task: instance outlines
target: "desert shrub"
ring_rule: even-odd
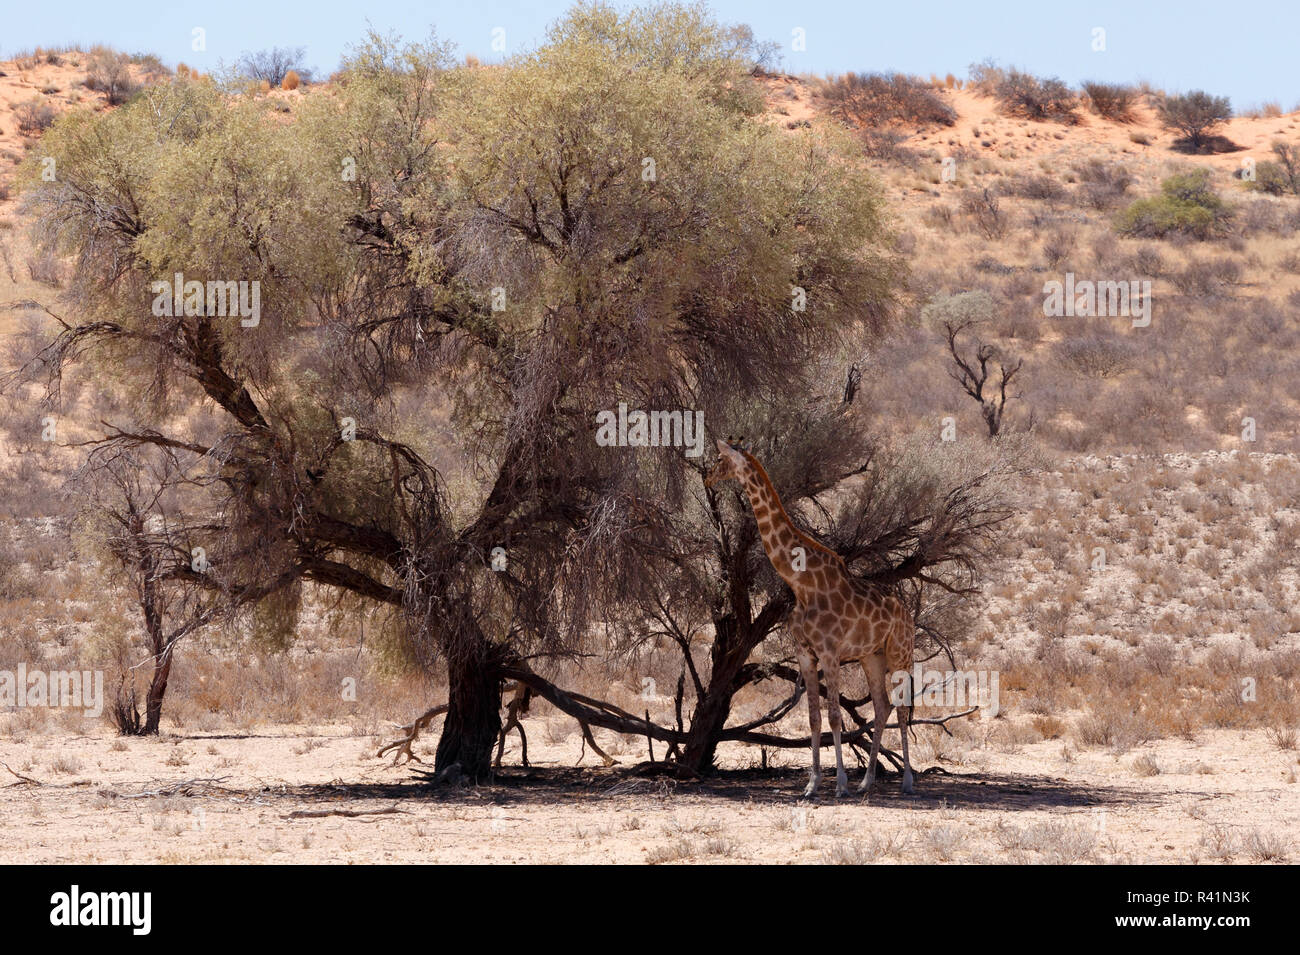
[[[171,75],[171,72],[158,56],[154,54],[135,53],[129,57],[131,63],[138,66],[148,82],[154,83]]]
[[[945,324],[961,325],[986,320],[996,312],[996,305],[991,294],[983,290],[976,290],[947,295],[938,295],[921,309],[921,320],[923,325],[941,331]]]
[[[1208,170],[1199,169],[1169,177],[1162,184],[1160,195],[1136,201],[1120,214],[1116,222],[1116,230],[1123,235],[1139,237],[1164,237],[1173,234],[1182,234],[1201,239],[1208,238],[1221,231],[1230,217],[1230,210],[1212,187]]]
[[[995,87],[995,95],[1002,109],[1006,114],[1041,121],[1051,120],[1067,122],[1074,122],[1077,118],[1075,114],[1076,96],[1064,82],[1055,77],[1043,79],[1012,68]]]
[[[1104,379],[1117,376],[1128,370],[1134,363],[1137,351],[1131,344],[1120,338],[1098,335],[1063,339],[1054,346],[1055,357],[1065,366],[1083,377]]]
[[[1246,188],[1277,196],[1285,195],[1292,187],[1280,165],[1274,162],[1265,160],[1257,164],[1254,170],[1254,179],[1248,179],[1244,169],[1237,174],[1244,180]]]
[[[905,145],[906,135],[895,130],[872,128],[865,128],[860,131],[859,139],[862,144],[864,155],[870,158],[889,162],[910,168],[917,166],[920,161],[916,152]]]
[[[22,550],[15,544],[8,541],[0,541],[0,600],[13,600],[33,596],[39,589],[29,573],[24,572]]]
[[[37,98],[19,106],[15,111],[15,116],[19,131],[30,136],[40,132],[52,125],[56,117],[56,113],[52,106],[41,99]]]
[[[1289,184],[1292,192],[1300,194],[1300,148],[1293,144],[1280,140],[1276,140],[1270,145],[1279,165]]]
[[[1156,247],[1148,245],[1143,245],[1134,250],[1131,259],[1134,270],[1140,275],[1157,278],[1165,273],[1165,264],[1162,256]]]
[[[1121,84],[1112,84],[1091,81],[1082,83],[1083,90],[1086,95],[1092,111],[1105,118],[1118,122],[1128,122],[1132,120],[1132,110],[1136,102],[1137,94],[1133,87]]]
[[[1269,234],[1288,234],[1291,229],[1285,217],[1285,209],[1280,204],[1268,199],[1253,199],[1239,204],[1236,208],[1237,214],[1234,218],[1238,235],[1233,238],[1246,237],[1262,233]]]
[[[1291,144],[1280,140],[1272,142],[1272,150],[1277,159],[1273,161],[1267,160],[1258,163],[1255,168],[1255,179],[1246,181],[1246,187],[1278,196],[1284,195],[1288,193],[1300,195],[1300,149]],[[1238,174],[1244,178],[1244,170]]]
[[[969,191],[963,198],[961,204],[961,210],[971,221],[973,226],[988,239],[999,239],[1005,234],[1007,226],[1006,218],[996,197],[990,189]]]
[[[63,271],[62,266],[57,257],[48,250],[43,250],[27,258],[26,263],[29,275],[32,280],[53,288],[63,287]]]
[[[297,90],[301,84],[301,80],[299,75],[296,71],[291,69],[286,74],[281,83],[281,88],[285,90]]]
[[[1162,123],[1166,128],[1183,133],[1191,147],[1199,149],[1206,145],[1213,130],[1233,115],[1228,97],[1217,97],[1199,90],[1167,97],[1160,103],[1159,112]]]
[[[920,79],[902,74],[862,74],[849,72],[828,82],[822,92],[830,104],[831,114],[855,126],[884,124],[896,122],[950,126],[956,122],[956,111]]]
[[[1109,163],[1095,158],[1075,168],[1081,181],[1080,190],[1084,202],[1093,209],[1104,210],[1112,208],[1123,198],[1133,181],[1133,177],[1127,167],[1119,163]]]
[[[1056,269],[1074,250],[1077,240],[1077,233],[1069,229],[1057,229],[1047,235],[1043,242],[1043,251],[1046,262],[1049,269]]]
[[[1182,294],[1195,298],[1214,298],[1223,295],[1240,282],[1242,268],[1240,262],[1233,258],[1222,257],[1208,260],[1194,259],[1182,270],[1172,275],[1171,280],[1175,286]]]
[[[1054,201],[1062,199],[1065,195],[1066,191],[1062,184],[1052,177],[1045,175],[1032,175],[1024,177],[1012,177],[1003,187],[1003,191],[1008,194],[1026,198],[1047,201]]]
[[[105,48],[95,50],[91,57],[85,84],[89,89],[105,93],[110,105],[122,105],[138,90],[138,85],[130,73],[130,56]]]
[[[992,60],[986,60],[979,63],[971,64],[968,70],[969,87],[984,95],[994,95],[999,85],[1006,77],[1006,71],[1000,67]]]

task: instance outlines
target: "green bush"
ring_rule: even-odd
[[[1163,181],[1161,195],[1136,201],[1120,214],[1116,222],[1116,230],[1123,235],[1139,237],[1162,237],[1176,233],[1187,234],[1203,240],[1222,230],[1230,215],[1230,210],[1210,185],[1209,170],[1199,169],[1191,172],[1172,176]]]
[[[1196,90],[1186,94],[1170,96],[1165,99],[1160,108],[1162,123],[1167,128],[1182,132],[1191,146],[1199,149],[1208,142],[1212,130],[1233,115],[1228,97],[1216,97],[1202,91]]]

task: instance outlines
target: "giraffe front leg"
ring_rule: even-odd
[[[824,663],[827,693],[827,710],[833,738],[835,752],[837,773],[836,780],[836,796],[841,797],[849,795],[848,782],[842,759],[841,737],[842,731],[842,714],[840,704],[840,669],[838,661],[828,657]]]
[[[801,648],[798,652],[798,661],[806,689],[811,740],[811,750],[812,766],[808,784],[803,793],[804,798],[814,798],[819,787],[822,776],[820,766],[821,711],[817,669],[815,660],[808,650]]]

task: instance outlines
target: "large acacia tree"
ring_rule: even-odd
[[[594,441],[596,412],[618,406],[719,412],[731,401],[803,388],[809,361],[842,333],[883,327],[895,280],[878,191],[829,132],[781,130],[757,119],[748,33],[716,24],[697,7],[664,6],[623,14],[599,5],[577,7],[537,50],[496,68],[450,69],[447,48],[371,37],[350,59],[337,86],[314,92],[288,117],[263,101],[183,78],[150,90],[118,111],[70,114],[47,133],[28,171],[26,200],[42,241],[76,259],[75,277],[52,333],[23,371],[57,405],[62,376],[77,364],[129,400],[97,441],[100,463],[149,445],[174,454],[198,499],[184,517],[169,515],[169,538],[204,550],[198,563],[170,546],[158,553],[155,573],[171,582],[270,599],[309,581],[400,609],[402,637],[423,665],[445,667],[450,695],[436,766],[476,777],[489,773],[503,675],[527,675],[563,708],[592,714],[536,673],[535,661],[576,651],[596,621],[624,618],[628,598],[650,599],[647,555],[674,561],[682,512],[696,502],[681,449],[602,448]],[[260,322],[194,309],[156,315],[154,281],[259,282]],[[297,600],[276,600],[290,629]],[[491,569],[496,547],[506,554],[505,570]],[[54,159],[55,178],[42,177],[42,158]]]

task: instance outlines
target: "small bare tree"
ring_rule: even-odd
[[[279,88],[289,72],[294,71],[303,82],[310,82],[314,73],[303,65],[305,47],[274,47],[270,49],[243,53],[236,64],[236,69],[240,75],[256,81],[266,81],[272,88]]]
[[[123,735],[157,735],[177,645],[182,639],[249,604],[282,590],[293,578],[280,576],[248,586],[230,586],[217,568],[195,569],[195,559],[188,546],[197,529],[173,514],[197,486],[185,473],[192,461],[180,462],[174,449],[151,447],[146,436],[116,431],[106,438],[89,442],[94,447],[72,481],[74,487],[81,492],[86,523],[126,579],[141,614],[148,656],[130,670],[148,666],[151,671],[143,717],[138,710],[134,677],[125,675],[111,710],[114,723]]]
[[[1008,394],[1008,389],[1023,365],[1023,359],[1019,358],[1009,366],[998,348],[975,337],[973,355],[967,357],[958,341],[959,336],[978,323],[973,321],[953,322],[945,320],[944,325],[949,351],[955,367],[948,370],[948,375],[961,385],[965,392],[978,402],[990,437],[997,437],[1002,428],[1007,400],[1023,397],[1019,392]],[[993,372],[991,366],[996,361],[998,376],[996,382],[990,381]]]

